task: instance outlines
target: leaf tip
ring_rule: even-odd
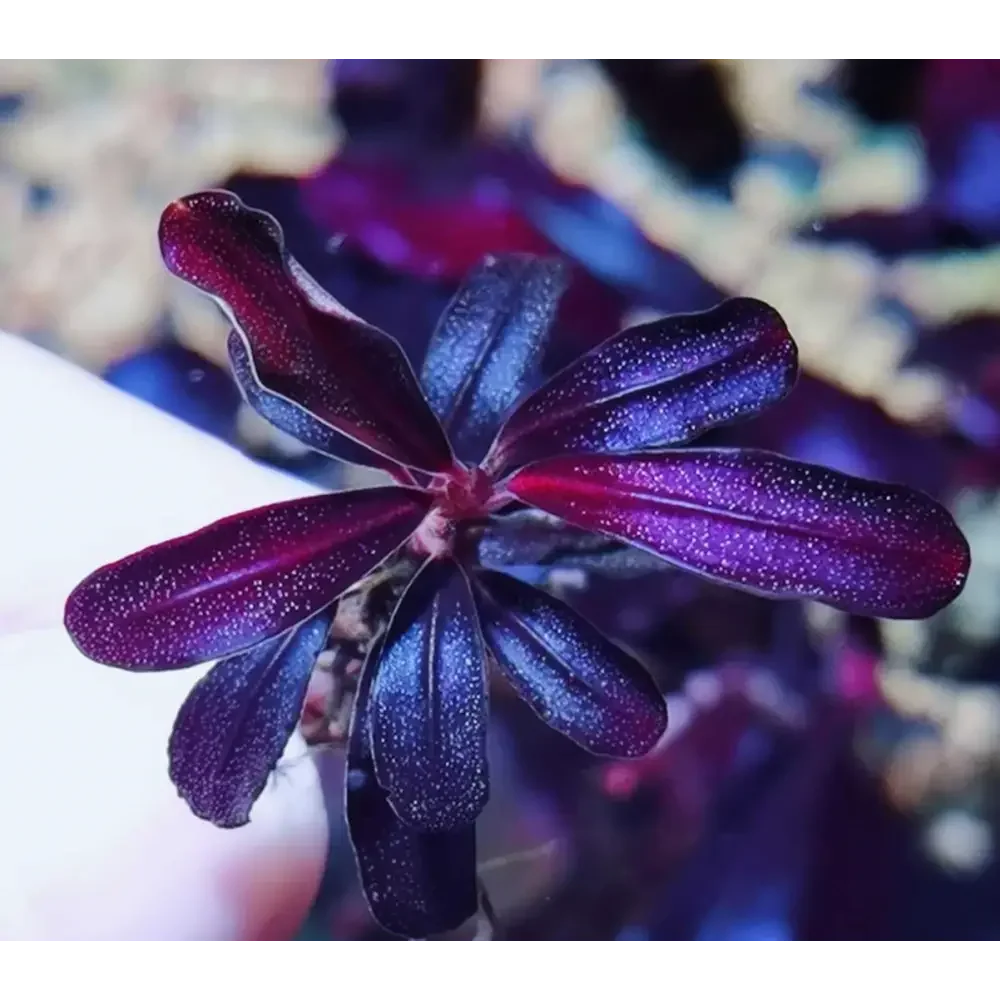
[[[208,189],[183,196],[169,203],[161,213],[158,229],[158,239],[161,255],[168,270],[176,276],[211,294],[219,293],[207,283],[204,273],[208,260],[229,258],[239,245],[252,246],[255,253],[282,257],[284,253],[284,237],[279,222],[268,213],[249,207],[238,195],[223,189]],[[193,252],[197,260],[189,260]]]
[[[659,745],[669,728],[669,714],[666,700],[651,677],[644,672],[633,677],[633,681],[639,681],[638,689],[645,688],[641,711],[635,718],[635,724],[630,727],[629,738],[615,747],[614,752],[606,755],[617,759],[639,759],[649,756]]]
[[[934,595],[921,605],[913,609],[913,613],[897,616],[915,619],[928,618],[950,606],[964,592],[971,569],[971,549],[967,538],[946,508],[936,504],[946,525],[941,538],[941,549],[929,569],[937,578],[937,585],[933,587]]]
[[[125,669],[133,669],[137,666],[126,656],[116,653],[112,639],[107,634],[110,620],[100,603],[101,580],[108,567],[102,567],[91,573],[76,585],[67,597],[63,609],[63,626],[76,649],[88,659],[101,665]]]

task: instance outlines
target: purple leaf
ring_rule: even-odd
[[[509,570],[513,568],[550,570],[578,568],[614,577],[622,578],[665,569],[662,559],[604,535],[580,529],[535,509],[527,509],[489,520],[476,543],[476,558],[481,565],[489,569]]]
[[[476,574],[477,601],[486,643],[519,694],[533,707],[543,721],[593,753],[618,757],[638,757],[650,751],[665,731],[667,723],[666,703],[650,676],[639,663],[605,637],[569,606],[533,586],[501,573],[483,571]]]
[[[65,604],[65,626],[80,650],[89,658],[106,664],[140,670],[174,669],[232,654],[284,632],[333,602],[341,593],[363,577],[409,538],[429,509],[430,498],[416,490],[391,486],[310,497],[271,505],[224,518],[196,532],[151,547],[95,571],[75,588]]]
[[[376,642],[366,660],[356,695],[348,745],[345,812],[364,893],[374,917],[386,930],[405,937],[420,938],[453,930],[475,914],[477,907],[475,825],[454,831],[425,833],[414,830],[399,819],[376,780],[370,745],[370,693],[382,647]]]
[[[329,77],[333,99],[332,109],[346,136],[345,149],[365,155],[376,166],[382,162],[405,164],[412,169],[447,162],[450,185],[454,159],[476,132],[481,101],[483,66],[474,59],[338,59],[330,63]]]
[[[264,388],[257,377],[252,358],[243,337],[234,330],[229,333],[227,347],[231,368],[242,397],[257,414],[273,426],[294,438],[307,447],[326,456],[360,465],[375,465],[389,470],[399,468],[395,463],[376,455],[350,438],[336,431],[297,403]]]
[[[488,709],[485,657],[475,607],[464,571],[452,560],[428,560],[409,584],[390,622],[372,693],[372,743],[378,781],[401,820],[420,830],[453,830],[473,822],[487,801],[489,792],[486,742]]]
[[[323,650],[333,619],[333,609],[328,609],[293,630],[218,663],[195,686],[179,711],[169,743],[170,776],[182,798],[196,815],[221,827],[236,827],[248,822],[253,804],[264,789],[298,723],[308,684],[316,659]]]
[[[580,527],[603,532],[661,556],[682,567],[734,586],[772,597],[815,599],[853,613],[895,618],[925,618],[949,603],[962,590],[969,567],[969,546],[947,511],[925,494],[903,487],[861,479],[760,451],[693,449],[652,456],[563,458],[540,462],[517,473],[507,485],[512,494]]]
[[[480,461],[505,415],[538,374],[546,338],[566,282],[566,271],[558,260],[512,254],[486,258],[466,279],[442,317],[431,340],[421,374],[421,384],[434,412],[440,419],[460,459],[474,463]]]
[[[505,423],[484,464],[495,475],[539,459],[569,453],[625,453],[659,448],[688,441],[716,425],[744,418],[781,399],[791,389],[797,374],[797,351],[779,314],[757,299],[732,299],[706,312],[672,317],[625,329],[557,374],[520,405]]]
[[[378,454],[398,463],[433,472],[447,471],[454,462],[447,439],[423,397],[408,360],[395,340],[354,316],[316,284],[286,251],[281,227],[271,216],[248,208],[237,196],[225,191],[207,191],[174,202],[163,212],[159,232],[161,251],[170,271],[216,299],[246,342],[259,382],[268,390],[297,403],[320,420]]]

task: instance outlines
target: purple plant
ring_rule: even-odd
[[[169,747],[171,778],[194,812],[220,826],[243,825],[298,722],[311,672],[326,643],[339,599],[368,592],[402,566],[393,611],[368,647],[348,738],[347,815],[365,892],[376,919],[398,935],[425,936],[455,927],[476,911],[475,821],[489,796],[487,663],[492,661],[546,722],[594,753],[630,758],[648,753],[667,727],[665,701],[641,666],[562,602],[498,569],[522,566],[538,548],[539,520],[522,509],[533,507],[565,522],[567,543],[594,552],[594,531],[712,579],[768,596],[815,599],[855,613],[896,617],[929,616],[960,593],[970,564],[967,544],[947,512],[929,497],[904,487],[874,483],[754,450],[667,449],[782,399],[796,380],[796,348],[777,312],[759,301],[735,298],[707,312],[651,322],[614,335],[527,396],[564,281],[559,263],[521,255],[487,259],[466,281],[441,319],[418,381],[395,340],[343,309],[287,254],[278,223],[225,191],[194,194],[166,208],[159,240],[168,269],[216,299],[234,325],[228,344],[234,375],[248,402],[271,423],[326,455],[363,462],[386,471],[398,484],[309,497],[238,514],[98,569],[68,597],[64,623],[83,654],[99,662],[136,671],[176,669],[221,657],[180,710]]]

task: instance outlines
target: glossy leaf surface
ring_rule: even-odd
[[[273,426],[316,452],[344,461],[364,465],[376,465],[387,469],[398,468],[394,463],[375,454],[345,435],[336,431],[303,407],[287,398],[264,388],[257,377],[246,341],[233,329],[227,338],[227,349],[232,373],[243,398],[256,413]]]
[[[615,454],[662,448],[690,440],[714,426],[748,417],[785,396],[797,376],[797,351],[779,314],[758,299],[731,299],[706,312],[671,317],[626,329],[567,367],[519,405],[504,426],[486,462],[489,469],[500,474],[535,460],[562,454]]]
[[[429,345],[420,380],[431,406],[440,419],[460,459],[478,463],[494,437],[505,414],[537,377],[547,336],[566,280],[565,270],[558,261],[519,253],[487,258],[469,274],[442,317]]]
[[[587,530],[600,531],[660,555],[678,565],[723,582],[768,596],[811,598],[854,613],[897,618],[926,617],[947,604],[963,589],[969,566],[969,547],[949,513],[927,495],[901,486],[869,481],[759,451],[692,449],[655,456],[562,458],[538,463],[515,474],[508,487],[518,497]]]
[[[99,662],[139,670],[177,668],[229,655],[284,632],[328,605],[407,540],[426,514],[431,500],[417,490],[391,486],[316,496],[270,505],[222,519],[194,533],[155,545],[95,571],[77,586],[66,602],[65,626],[84,655]]]
[[[476,558],[484,568],[504,570],[519,569],[531,570],[579,569],[617,578],[624,578],[665,569],[664,560],[625,543],[591,531],[583,530],[537,510],[528,509],[492,519],[486,524],[476,544]]]
[[[317,658],[322,651],[334,616],[330,608],[291,631],[217,663],[194,687],[180,709],[169,743],[169,774],[179,793],[196,815],[221,827],[237,827],[249,821],[250,809],[265,787],[299,721],[308,683]]]
[[[382,647],[376,642],[363,669],[355,701],[348,746],[345,812],[365,896],[375,919],[390,932],[406,937],[421,938],[453,930],[474,915],[477,909],[475,825],[448,832],[419,832],[403,823],[389,804],[385,793],[376,780],[370,740],[370,693]]]
[[[383,457],[427,471],[443,471],[451,467],[452,454],[442,428],[423,397],[415,375],[397,341],[353,315],[327,293],[287,253],[281,228],[270,215],[248,208],[237,196],[221,190],[190,195],[169,205],[162,215],[159,233],[162,254],[169,270],[217,300],[247,344],[259,382],[271,392],[284,397],[311,412],[313,416]]]
[[[666,703],[647,672],[636,660],[605,637],[568,605],[532,586],[501,573],[483,571],[476,574],[477,594],[484,636],[491,651],[517,691],[547,723],[593,753],[621,757],[635,757],[647,753],[663,734],[667,723]]]
[[[464,571],[453,560],[428,560],[407,587],[389,625],[372,695],[372,743],[378,780],[400,818],[413,827],[425,830],[453,830],[473,822],[487,801],[489,788],[486,742],[488,711],[485,657],[475,607]]]

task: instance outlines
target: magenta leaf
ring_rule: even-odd
[[[507,486],[514,495],[580,527],[600,531],[657,554],[686,569],[759,594],[784,598],[811,598],[854,613],[894,618],[916,618],[930,615],[952,601],[963,588],[969,566],[969,546],[946,509],[924,494],[905,487],[861,479],[760,451],[694,449],[649,456],[561,458],[540,462],[517,473]]]
[[[235,827],[248,823],[252,806],[265,787],[297,725],[314,663],[323,649],[333,620],[333,609],[327,609],[295,629],[227,659],[221,660],[196,684],[179,711],[169,743],[170,776],[181,796],[196,815],[221,827]]]
[[[423,830],[453,830],[472,823],[487,801],[489,792],[486,742],[488,709],[485,657],[474,604],[465,573],[453,560],[429,560],[408,585],[390,622],[372,693],[372,744],[377,777],[397,815],[410,826]]]
[[[649,752],[663,734],[667,724],[666,702],[647,672],[637,661],[605,637],[569,606],[533,586],[501,573],[481,571],[476,574],[476,595],[486,644],[517,691],[547,724],[575,741],[591,753],[619,757],[637,757]]]
[[[566,270],[559,261],[520,254],[486,258],[466,279],[442,317],[431,340],[421,374],[421,383],[434,412],[438,415],[459,457],[471,463],[480,461],[507,412],[537,376],[547,335],[566,282]]]
[[[248,208],[236,195],[219,190],[190,195],[171,204],[162,215],[159,233],[162,254],[170,271],[216,299],[246,342],[259,382],[269,391],[297,403],[320,420],[379,455],[399,463],[432,472],[446,471],[453,464],[451,449],[439,423],[425,401],[413,371],[395,339],[358,319],[318,286],[286,251],[281,227],[270,215]]]
[[[504,425],[485,463],[497,475],[536,460],[563,454],[624,453],[656,449],[688,441],[717,425],[747,417],[781,399],[793,386],[797,372],[797,351],[779,314],[755,299],[737,298],[702,313],[675,316],[623,330],[560,372],[518,406]]]
[[[661,558],[639,550],[633,546],[601,534],[577,528],[536,509],[525,509],[500,517],[492,517],[484,527],[476,543],[476,557],[479,564],[488,569],[532,571],[536,570],[579,569],[617,578],[626,578],[667,568]]]
[[[409,538],[427,512],[431,500],[417,490],[391,486],[310,497],[271,505],[224,518],[196,532],[151,547],[95,571],[75,588],[65,604],[65,626],[80,650],[92,660],[137,670],[173,669],[230,655],[284,632],[333,602],[341,593],[363,577]]]
[[[255,412],[270,424],[316,452],[347,462],[363,465],[374,465],[390,470],[400,466],[377,455],[350,438],[336,431],[297,403],[264,388],[257,377],[251,356],[243,337],[233,329],[226,340],[231,369],[242,397]]]
[[[367,657],[356,694],[348,745],[345,812],[364,893],[373,916],[387,931],[404,937],[421,938],[454,930],[476,913],[477,902],[475,825],[448,832],[418,832],[402,822],[389,804],[385,793],[376,781],[370,741],[370,693],[382,649],[377,642]]]

